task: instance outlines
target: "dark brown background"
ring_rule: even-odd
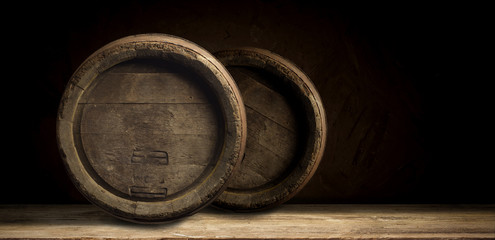
[[[491,31],[486,6],[443,5],[347,6],[324,5],[321,1],[214,1],[122,1],[111,3],[85,1],[8,7],[4,8],[3,63],[3,100],[4,142],[0,181],[0,203],[77,203],[86,202],[72,185],[66,174],[56,146],[55,121],[58,103],[65,86],[71,75],[86,57],[106,43],[128,35],[154,32],[172,34],[193,41],[211,52],[227,48],[250,46],[268,49],[289,59],[302,68],[314,82],[322,97],[328,117],[328,135],[326,151],[319,168],[312,180],[291,202],[303,203],[494,203],[493,190],[492,122],[486,113],[492,112],[488,84],[494,77],[486,73],[493,68],[486,34]]]

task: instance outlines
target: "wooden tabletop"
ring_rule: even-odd
[[[462,238],[479,239],[495,239],[495,205],[342,205],[290,205],[286,204],[271,210],[255,213],[233,213],[211,208],[207,208],[194,215],[172,223],[156,225],[142,225],[121,221],[103,212],[93,205],[0,205],[0,239],[42,239],[46,238],[61,239],[234,239],[370,239],[458,239]]]

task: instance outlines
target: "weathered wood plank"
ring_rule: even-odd
[[[234,238],[247,239],[373,239],[491,239],[495,238],[495,205],[297,205],[283,205],[269,211],[253,213],[233,213],[207,208],[189,218],[167,224],[155,225],[138,225],[118,220],[104,213],[92,205],[0,205],[0,239],[40,239],[44,238],[61,239],[207,239],[230,239]]]
[[[294,132],[297,130],[296,116],[294,110],[289,101],[289,97],[295,97],[289,93],[283,94],[263,84],[262,82],[278,81],[275,77],[268,74],[263,74],[262,70],[258,69],[256,70],[239,67],[228,67],[229,71],[237,83],[243,97],[245,105],[253,109],[257,109],[263,116],[284,127],[289,131]]]
[[[297,143],[295,134],[288,131],[279,125],[247,106],[246,110],[248,118],[248,135],[244,161],[242,162],[241,167],[229,184],[229,189],[233,189],[245,191],[249,191],[254,188],[269,184],[275,183],[291,167],[291,163],[294,159]]]
[[[233,177],[229,184],[229,189],[247,192],[254,188],[266,185],[274,185],[291,166],[291,162],[295,161],[298,135],[295,114],[286,97],[259,82],[260,80],[256,73],[242,68],[234,67],[229,70],[241,90],[246,108],[248,129],[248,134],[244,159],[239,170]]]
[[[122,194],[135,198],[162,200],[183,190],[194,183],[210,165],[215,166],[215,154],[222,139],[219,135],[220,115],[196,78],[175,72],[130,73],[122,72],[131,67],[136,70],[135,64],[125,64],[125,68],[120,66],[100,75],[95,84],[87,89],[79,102],[80,120],[75,122],[76,128],[75,135],[81,139],[81,150],[97,176],[111,188],[107,188],[116,194]]]
[[[209,101],[206,98],[205,93],[194,80],[183,76],[185,74],[177,73],[116,73],[113,72],[102,75],[97,84],[90,89],[92,95],[83,96],[79,103],[136,103],[205,103]]]

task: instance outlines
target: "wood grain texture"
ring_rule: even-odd
[[[69,82],[60,103],[57,126],[57,137],[61,154],[70,176],[79,191],[91,202],[117,217],[130,221],[145,223],[165,222],[191,215],[214,200],[223,190],[243,155],[246,138],[246,122],[244,106],[239,91],[229,73],[210,53],[191,42],[174,36],[159,34],[143,34],[119,39],[104,46],[91,55],[75,72]]]
[[[233,178],[229,184],[229,190],[236,191],[255,191],[268,188],[277,184],[288,171],[292,170],[293,165],[297,162],[298,146],[304,146],[304,142],[297,139],[305,140],[303,135],[300,131],[305,122],[295,116],[305,116],[303,111],[296,112],[295,110],[301,110],[292,106],[287,95],[276,91],[261,83],[265,78],[274,77],[266,74],[259,74],[259,70],[250,70],[238,67],[229,67],[228,69],[234,78],[240,89],[246,107],[248,131],[248,136],[246,147],[245,156],[239,171],[234,174]],[[271,81],[278,81],[276,78]]]
[[[270,211],[246,214],[240,213],[224,212],[210,208],[206,208],[189,218],[172,223],[151,226],[128,223],[114,218],[104,213],[92,205],[0,205],[0,239],[137,239],[284,239],[495,239],[495,205],[350,205],[283,205]]]
[[[202,177],[208,174],[216,164],[218,151],[223,143],[221,111],[215,107],[216,103],[207,96],[206,87],[197,84],[201,79],[193,78],[189,79],[179,73],[115,73],[104,73],[95,80],[98,84],[83,95],[79,103],[80,120],[76,126],[76,135],[81,138],[80,150],[86,157],[89,164],[102,181],[110,185],[115,192],[135,197],[131,190],[136,187],[155,189],[163,189],[167,192],[155,199],[154,194],[148,194],[148,198],[142,200],[161,200],[189,187],[196,181],[203,181]],[[140,64],[130,64],[134,70]],[[159,160],[160,154],[163,161],[152,161]]]

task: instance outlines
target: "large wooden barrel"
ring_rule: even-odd
[[[218,52],[214,55],[225,65],[234,78],[240,89],[246,108],[248,128],[248,134],[245,155],[239,171],[234,174],[233,178],[224,192],[213,204],[219,207],[239,211],[253,211],[273,207],[288,200],[304,187],[317,168],[324,150],[326,138],[326,117],[319,94],[312,82],[296,65],[276,54],[266,50],[254,48],[243,48]]]
[[[118,218],[141,223],[164,222],[191,215],[214,200],[223,190],[243,155],[246,138],[246,121],[244,106],[241,96],[230,74],[210,53],[193,43],[174,36],[159,34],[147,34],[126,37],[112,42],[98,50],[83,62],[70,79],[60,103],[57,124],[57,138],[61,154],[71,178],[81,193],[93,203]]]

